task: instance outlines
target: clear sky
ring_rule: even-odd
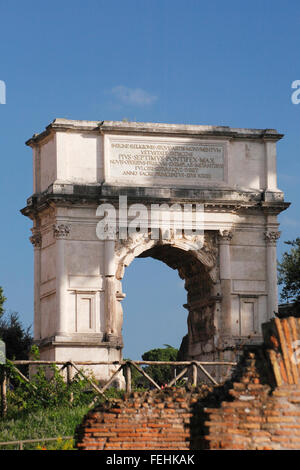
[[[23,144],[33,134],[41,131],[56,117],[93,120],[121,120],[220,125],[256,128],[275,128],[286,136],[278,144],[278,182],[292,206],[280,216],[282,236],[278,246],[279,257],[285,248],[284,241],[300,235],[299,200],[300,106],[291,103],[292,82],[300,78],[299,54],[300,32],[300,3],[296,0],[207,1],[197,0],[65,0],[46,2],[39,0],[0,0],[0,79],[6,83],[6,104],[0,104],[1,207],[0,284],[5,290],[8,310],[18,311],[25,326],[33,323],[33,250],[29,241],[31,222],[21,215],[19,210],[26,205],[26,198],[32,194],[32,170],[31,149]],[[124,290],[127,294],[124,330],[126,345],[125,354],[137,359],[139,354],[153,346],[158,347],[166,343],[179,346],[181,337],[186,333],[186,311],[178,305],[185,303],[185,293],[177,273],[153,260],[136,260],[129,268],[124,280]],[[161,318],[161,327],[152,329],[150,323],[155,324]]]

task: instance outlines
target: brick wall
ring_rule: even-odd
[[[298,341],[300,337],[300,319],[292,317],[281,320],[275,318],[263,326],[264,336],[264,344],[250,352],[246,353],[239,367],[240,376],[238,381],[234,382],[228,393],[228,399],[221,402],[219,408],[206,408],[207,418],[205,422],[207,429],[205,439],[208,443],[208,448],[213,449],[277,450],[300,449],[300,361],[298,362]]]
[[[171,388],[171,389],[159,391],[155,390],[145,393],[133,393],[128,399],[109,402],[89,412],[76,432],[77,449],[94,450],[112,450],[131,449],[140,450],[150,449],[189,450],[192,442],[196,442],[202,439],[195,417],[195,409],[202,398],[211,392],[211,388],[207,386],[188,390]]]
[[[89,412],[77,430],[76,437],[78,449],[112,450],[131,449],[171,450],[220,449],[256,450],[279,449],[300,449],[300,364],[298,364],[298,342],[300,338],[300,320],[293,317],[280,320],[276,318],[263,325],[264,343],[256,347],[246,348],[232,379],[221,386],[211,387],[204,385],[196,388],[156,390],[143,393],[134,393],[125,400],[109,402]]]
[[[220,408],[204,408],[207,415],[205,423],[208,430],[205,438],[208,442],[208,448],[213,449],[265,450],[288,449],[300,449],[300,389],[298,385],[289,385],[285,384],[272,390],[270,386],[259,383],[260,379],[255,366],[255,354],[249,354],[247,372],[239,382],[235,382],[228,394],[234,399],[221,402]]]

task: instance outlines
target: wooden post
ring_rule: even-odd
[[[197,366],[194,362],[192,365],[192,384],[193,386],[197,386]]]
[[[5,368],[3,366],[1,385],[1,411],[2,417],[5,417],[7,413],[7,376]]]
[[[72,364],[70,363],[68,363],[66,367],[67,371],[67,384],[68,386],[71,385],[72,379]],[[70,401],[72,404],[73,400],[73,391],[70,396]]]
[[[70,363],[68,363],[66,369],[67,367],[67,384],[70,385],[72,381],[72,364]]]
[[[126,390],[126,394],[130,394],[131,392],[131,367],[129,362],[128,361],[125,365],[125,374]]]

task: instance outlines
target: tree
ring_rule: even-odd
[[[30,327],[26,329],[22,326],[19,317],[18,313],[15,312],[8,314],[5,311],[4,306],[3,306],[6,300],[3,293],[3,290],[0,286],[0,338],[5,342],[6,348],[6,357],[9,359],[27,359],[32,343],[32,338],[30,332]]]
[[[179,350],[169,345],[165,345],[164,344],[165,348],[159,348],[150,350],[146,352],[141,356],[144,361],[176,361]],[[148,365],[145,369],[148,375],[152,377],[157,384],[164,385],[171,381],[174,376],[174,367],[170,365],[158,366],[160,365]]]
[[[3,293],[3,289],[4,288],[0,287],[0,319],[1,317],[2,316],[4,312],[4,308],[3,306],[6,300],[7,300],[4,295]]]
[[[282,256],[282,261],[278,263],[278,274],[279,272],[278,280],[280,285],[284,285],[281,294],[281,299],[287,302],[293,302],[298,312],[300,308],[300,240],[299,236],[296,240],[284,242],[291,247],[290,252],[284,252]]]

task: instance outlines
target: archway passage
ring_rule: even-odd
[[[146,258],[150,257],[163,262],[172,269],[177,269],[180,278],[184,280],[184,286],[187,292],[187,301],[184,305],[188,312],[187,324],[188,328],[188,333],[183,339],[180,348],[180,355],[183,360],[197,359],[204,351],[208,352],[213,351],[214,347],[215,331],[215,300],[213,294],[213,282],[208,270],[200,260],[196,258],[193,251],[187,251],[169,244],[157,244],[140,253],[136,258]]]
[[[156,259],[148,257],[149,258],[136,258],[126,270],[122,283],[126,296],[122,302],[124,312],[122,333],[123,339],[123,358],[141,360],[144,353],[152,349],[163,348],[167,345],[179,349],[183,335],[187,334],[187,311],[183,306],[186,302],[186,292],[184,288],[184,282],[179,276],[177,270],[173,270],[164,263]]]

